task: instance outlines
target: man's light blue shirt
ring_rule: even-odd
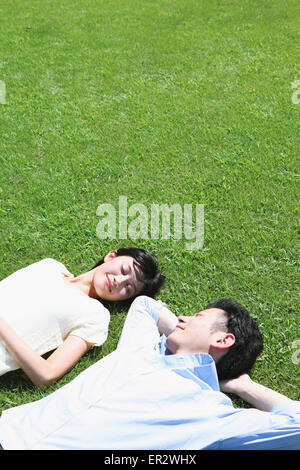
[[[254,409],[235,409],[230,399],[220,391],[214,360],[207,354],[169,354],[166,348],[165,337],[159,335],[157,324],[163,304],[142,295],[134,301],[127,316],[117,349],[90,367],[68,384],[42,399],[4,411],[0,420],[0,442],[4,449],[113,449],[157,449],[178,449],[182,450],[211,449],[300,449],[300,409],[299,402],[288,400],[267,413]]]

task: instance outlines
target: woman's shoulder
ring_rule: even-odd
[[[47,257],[48,258],[44,258],[36,263],[35,264],[39,263],[46,264],[62,264],[61,262],[53,258]]]
[[[54,266],[58,264],[62,264],[60,262],[52,258],[43,258],[43,259],[36,261],[26,266],[26,268],[31,269],[49,265],[53,265]]]
[[[89,312],[92,316],[99,317],[99,313],[104,318],[108,318],[110,317],[110,313],[109,309],[105,306],[102,304],[101,300],[95,299],[87,296],[86,300],[89,304]]]
[[[58,268],[63,269],[64,272],[69,272],[65,266],[62,262],[57,260],[53,258],[45,258],[35,263],[34,264],[38,266],[49,267],[53,266],[54,268]]]
[[[15,286],[15,283],[20,282],[21,284],[26,283],[37,282],[35,281],[41,279],[45,276],[53,278],[57,276],[59,272],[67,271],[63,264],[56,260],[52,258],[44,258],[44,259],[37,261],[22,267],[15,271],[5,278],[1,280],[1,287],[3,288],[11,284]]]
[[[63,263],[59,261],[52,258],[44,258],[31,264],[27,266],[21,270],[24,274],[24,275],[28,275],[32,274],[34,276],[38,275],[43,276],[51,277],[55,276],[61,276],[62,273],[68,276],[73,276],[67,269]]]

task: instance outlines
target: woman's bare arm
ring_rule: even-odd
[[[6,347],[16,362],[28,376],[35,385],[39,387],[48,385],[62,376],[75,365],[78,361],[92,346],[92,344],[77,336],[73,335],[69,335],[63,343],[46,359],[42,358],[40,355],[24,342],[22,338],[16,333],[4,319],[0,318],[0,339],[4,342]]]

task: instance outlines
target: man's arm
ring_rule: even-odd
[[[263,411],[270,411],[276,406],[283,402],[287,401],[291,401],[289,398],[273,390],[253,381],[247,374],[244,374],[239,377],[235,379],[227,380],[220,382],[220,387],[223,392],[228,393],[232,393],[237,395],[245,401],[252,405],[254,407]]]
[[[163,306],[161,310],[160,315],[158,322],[158,328],[160,335],[165,334],[163,335],[168,336],[174,329],[178,323],[178,319],[175,314],[170,311],[167,307]]]
[[[132,303],[126,318],[118,344],[118,348],[124,348],[132,350],[136,350],[152,347],[157,343],[161,334],[169,334],[171,330],[175,327],[174,322],[175,315],[167,309],[161,301],[145,296],[138,296]]]
[[[204,449],[209,450],[217,449],[228,450],[300,450],[300,402],[291,400],[285,396],[278,393],[251,380],[249,376],[245,374],[238,378],[220,382],[220,387],[223,392],[236,394],[256,408],[236,408],[232,407],[230,412],[226,415],[226,411],[221,420],[221,427],[218,433],[217,425],[215,433],[216,440]]]

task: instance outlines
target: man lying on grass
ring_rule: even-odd
[[[247,374],[262,349],[262,339],[255,321],[244,308],[229,300],[220,300],[192,316],[175,317],[162,303],[141,295],[132,303],[116,350],[87,369],[71,382],[43,399],[4,411],[0,420],[0,443],[4,449],[186,449],[298,449],[300,441],[300,404],[251,380]],[[219,379],[223,391],[237,394],[256,408],[245,409],[234,408],[231,401],[219,388]]]

